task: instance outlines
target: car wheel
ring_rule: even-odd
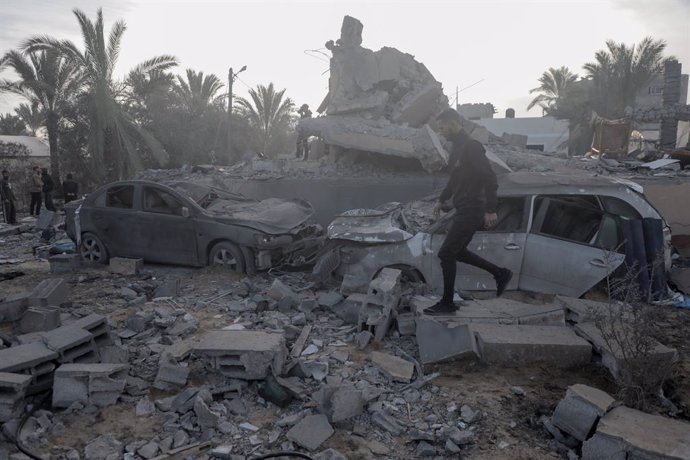
[[[100,239],[94,233],[86,233],[82,235],[80,249],[80,255],[83,260],[105,264],[109,262],[109,255],[107,249]]]
[[[401,281],[403,284],[408,286],[413,284],[426,282],[425,281],[421,273],[415,268],[410,266],[404,265],[393,265],[386,268],[397,269],[401,271]]]
[[[228,241],[224,241],[216,244],[211,249],[209,257],[209,264],[213,266],[221,266],[232,270],[238,273],[245,273],[245,261],[241,249],[236,245]]]

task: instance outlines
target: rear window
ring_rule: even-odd
[[[113,186],[107,190],[105,203],[106,207],[129,209],[133,208],[134,196],[134,185],[123,185],[121,186]]]

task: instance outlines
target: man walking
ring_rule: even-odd
[[[11,225],[16,224],[16,201],[9,178],[9,172],[6,170],[2,170],[2,179],[0,182],[0,201],[2,204],[2,208],[6,223]]]
[[[502,295],[512,276],[512,271],[495,265],[466,249],[475,232],[483,228],[491,228],[497,223],[497,179],[486,157],[484,148],[479,142],[471,138],[461,127],[460,115],[454,109],[447,109],[437,117],[438,132],[453,144],[449,163],[453,166],[448,183],[434,208],[434,215],[438,218],[443,203],[452,197],[455,214],[449,228],[445,239],[438,253],[442,270],[444,290],[442,299],[432,307],[425,309],[424,313],[432,315],[442,315],[455,312],[458,308],[453,302],[457,261],[478,267],[492,274],[496,282],[498,296]]]
[[[52,178],[49,174],[47,168],[43,168],[42,173],[43,189],[45,206],[47,210],[51,211],[55,211],[54,202],[53,204],[52,195],[54,188],[54,183]]]
[[[73,175],[69,172],[66,177],[67,177],[65,181],[63,181],[63,188],[65,203],[68,203],[77,199],[78,195],[79,186],[77,182],[73,180]]]
[[[30,207],[30,216],[38,216],[40,212],[42,196],[43,186],[43,181],[41,175],[40,169],[38,166],[34,166],[30,179],[29,189],[31,198]]]

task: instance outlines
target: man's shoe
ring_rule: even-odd
[[[495,278],[496,285],[497,291],[497,297],[500,297],[504,292],[513,275],[512,271],[506,268],[504,268]]]
[[[435,316],[436,315],[440,316],[453,314],[458,310],[458,306],[456,306],[454,302],[440,301],[433,306],[423,310],[423,314]]]

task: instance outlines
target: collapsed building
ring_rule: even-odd
[[[325,44],[332,53],[330,64],[329,91],[317,111],[324,116],[301,119],[298,128],[303,135],[320,137],[330,148],[358,150],[418,160],[427,171],[440,170],[447,163],[447,153],[444,149],[439,138],[429,125],[434,116],[449,106],[441,85],[423,64],[414,59],[412,55],[387,47],[375,52],[362,46],[362,22],[347,15],[343,21],[340,38],[336,42],[330,41]]]

